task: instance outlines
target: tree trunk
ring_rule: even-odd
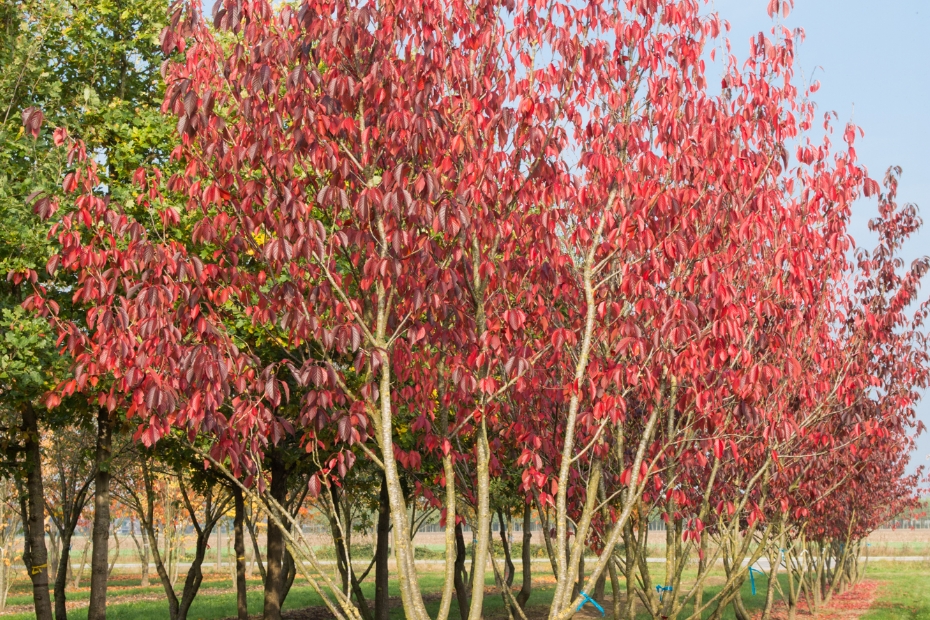
[[[51,549],[51,552],[49,560],[49,578],[54,583],[57,579],[57,568],[60,562],[60,548],[59,544],[60,540],[60,536],[53,530],[46,528],[46,532],[48,535],[49,545]]]
[[[186,620],[192,604],[203,581],[202,566],[206,556],[208,542],[215,523],[208,520],[203,527],[202,533],[197,537],[195,549],[195,557],[186,577],[175,620]]]
[[[350,592],[350,569],[347,545],[343,533],[341,524],[339,522],[339,514],[338,507],[341,500],[338,491],[334,484],[328,484],[329,490],[331,508],[329,516],[329,525],[335,548],[336,562],[337,567],[341,580],[342,591],[348,596]]]
[[[634,574],[636,567],[636,556],[640,538],[648,536],[648,519],[642,518],[642,522],[639,528],[639,536],[636,536],[631,519],[625,525],[625,555],[626,599],[623,617],[626,620],[634,620],[636,615],[636,581]]]
[[[284,589],[286,576],[284,535],[281,530],[269,516],[267,523],[267,533],[266,574],[264,596],[263,620],[281,620],[281,608],[284,598]],[[287,473],[282,459],[275,449],[269,452],[269,470],[271,475],[270,490],[271,497],[282,506],[285,504],[287,490],[286,483]]]
[[[296,578],[296,564],[290,551],[285,547],[284,560],[284,568],[283,572],[284,576],[284,583],[281,596],[281,605],[283,605]],[[291,531],[289,527],[287,531]]]
[[[234,542],[236,561],[237,616],[239,620],[248,620],[245,545],[243,526],[245,511],[244,499],[241,488],[234,484],[233,489],[235,503],[234,522]]]
[[[389,620],[389,577],[388,566],[390,551],[389,546],[390,524],[390,509],[387,482],[383,473],[379,499],[378,519],[376,529],[375,572],[375,611],[374,620]]]
[[[68,576],[69,555],[73,533],[73,529],[69,530],[66,523],[65,530],[61,532],[60,537],[61,551],[58,564],[54,586],[55,610],[55,616],[56,620],[67,620],[66,597],[66,592]]]
[[[141,566],[141,587],[149,587],[149,555],[148,538],[144,531],[140,527],[141,535],[141,543],[135,534],[135,527],[136,523],[135,519],[130,519],[130,535],[136,547]]]
[[[141,571],[141,587],[149,587],[149,574],[150,552],[149,540],[147,536],[142,536],[141,545],[142,543],[141,564],[142,564]]]
[[[605,570],[598,578],[596,582],[595,587],[593,598],[599,602],[603,601],[606,589],[606,583],[607,573]]]
[[[571,598],[572,600],[576,599],[584,586],[585,576],[585,555],[583,550],[578,562],[578,567],[577,580],[573,585]]]
[[[114,557],[110,562],[108,567],[107,574],[108,580],[111,575],[119,558],[120,552],[120,546],[118,533],[117,529],[114,524],[113,532],[114,552]]]
[[[85,570],[88,552],[90,549],[90,541],[85,535],[80,564],[78,569],[74,570],[73,562],[71,569],[72,589],[78,589]]]
[[[522,561],[522,582],[521,589],[516,597],[517,603],[521,609],[525,609],[528,600],[532,591],[532,552],[531,548],[532,538],[532,527],[531,504],[527,501],[524,506],[522,541],[521,557]]]
[[[613,558],[608,566],[608,572],[610,577],[612,590],[612,608],[614,620],[621,620],[622,614],[622,607],[621,603],[619,579],[617,574],[616,563]]]
[[[37,620],[52,620],[52,611],[49,588],[48,560],[44,528],[45,515],[44,510],[44,490],[41,466],[41,457],[37,416],[31,403],[26,403],[22,408],[23,430],[25,437],[26,473],[26,496],[21,499],[25,535],[23,561],[29,572],[32,583],[35,615]]]
[[[90,601],[88,612],[88,620],[106,620],[106,604],[108,564],[108,550],[110,523],[110,482],[109,461],[111,453],[112,435],[112,427],[108,410],[104,407],[99,407],[97,419],[97,441],[95,459],[95,505],[93,529],[93,543],[91,565]]]
[[[733,598],[733,606],[735,614],[737,620],[751,620],[751,617],[744,605],[742,598],[741,591],[737,590]]]
[[[465,564],[467,552],[461,523],[457,523],[455,528],[456,544],[456,552],[454,578],[454,585],[460,613],[461,620],[467,620],[469,607],[469,594],[466,582],[468,578]]]
[[[264,564],[262,560],[261,553],[255,529],[255,524],[253,520],[255,516],[254,511],[250,511],[250,514],[245,515],[245,523],[249,533],[253,548],[253,562],[257,565],[263,585],[264,585],[266,578],[266,572]],[[254,571],[254,566],[252,570]]]
[[[505,560],[505,572],[504,576],[506,588],[510,588],[513,583],[515,571],[515,567],[512,560],[512,556],[506,521],[504,518],[502,510],[498,510],[497,514],[500,525],[500,533]]]
[[[491,539],[490,480],[489,468],[490,456],[486,417],[482,415],[477,436],[476,447],[477,504],[476,511],[476,541],[471,569],[471,596],[469,617],[475,620],[483,617],[483,605],[486,567]]]

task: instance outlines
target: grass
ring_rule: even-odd
[[[868,613],[862,616],[862,620],[930,620],[930,564],[924,562],[907,565],[903,563],[881,562],[869,566],[866,573],[867,578],[882,582],[877,599]]]
[[[872,562],[868,567],[866,578],[881,582],[877,600],[862,620],[930,620],[930,565],[923,563]],[[214,620],[235,616],[235,599],[229,575],[207,576],[202,589],[226,588],[227,592],[217,593],[203,592],[195,601],[188,617],[192,620]],[[107,609],[108,620],[161,620],[169,616],[166,600],[120,602],[115,600]],[[141,588],[139,578],[118,577],[111,584],[117,588],[111,591],[111,596],[159,596],[164,593],[156,579],[148,588]],[[322,605],[322,601],[311,588],[297,584],[290,591],[284,609],[293,609]],[[528,616],[543,617],[553,594],[552,585],[534,585]],[[764,604],[767,578],[756,576],[757,595],[753,596],[748,581],[743,588],[743,601],[750,612],[760,610]],[[31,603],[31,589],[28,582],[22,581],[11,590],[8,605],[27,605]],[[484,606],[486,618],[506,618],[501,597],[495,594],[486,596]],[[443,575],[436,571],[421,574],[421,589],[426,593],[437,593],[441,588]],[[262,594],[260,581],[250,580],[249,606],[251,613],[259,613],[262,606]],[[86,600],[90,593],[86,587],[69,593],[69,601]],[[71,620],[87,620],[87,607],[68,611]],[[32,620],[35,614],[28,612],[1,616],[6,620]],[[426,607],[433,617],[438,612],[439,600],[430,596]],[[403,620],[403,610],[396,606],[391,613],[392,620]],[[714,594],[720,586],[706,587],[705,600]],[[453,600],[451,618],[459,618],[457,603]],[[373,586],[369,583],[365,589],[366,598],[373,598]],[[391,583],[391,596],[399,596],[396,583]],[[733,619],[732,610],[728,610],[723,618]],[[610,615],[610,600],[604,600],[604,605]],[[493,577],[488,574],[487,585],[493,585]],[[648,618],[647,614],[640,613],[637,620]],[[710,616],[709,610],[703,615]]]

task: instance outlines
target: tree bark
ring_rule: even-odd
[[[246,526],[249,532],[253,548],[253,560],[258,567],[263,585],[264,585],[266,578],[266,572],[261,553],[255,529],[255,524],[253,520],[255,516],[254,511],[245,516]]]
[[[469,595],[467,587],[467,583],[468,576],[465,567],[467,552],[461,523],[457,523],[455,528],[456,542],[456,553],[454,579],[454,584],[461,620],[467,620],[469,605]]]
[[[141,561],[142,565],[141,582],[141,587],[148,587],[149,583],[150,547],[148,537],[143,536],[141,541],[142,547]]]
[[[41,466],[41,456],[37,415],[31,403],[26,403],[22,408],[23,431],[25,436],[26,476],[25,497],[20,497],[25,534],[23,560],[32,580],[34,608],[37,620],[52,620],[52,610],[49,589],[48,559],[44,528],[45,515],[44,510],[44,490]]]
[[[141,541],[135,536],[135,519],[130,519],[130,534],[136,547],[141,565],[141,587],[149,587],[149,557],[148,538],[140,526]]]
[[[54,582],[55,614],[56,620],[67,620],[66,597],[66,592],[68,577],[68,565],[69,555],[73,533],[73,529],[66,528],[60,535],[61,552],[58,561],[58,565]]]
[[[238,620],[248,620],[245,545],[243,524],[245,512],[244,497],[241,489],[234,485],[233,489],[235,505],[234,520],[234,544],[236,559],[237,612]]]
[[[490,456],[486,417],[482,416],[479,426],[476,444],[477,495],[476,526],[477,539],[474,550],[474,558],[471,569],[471,583],[472,591],[469,616],[469,620],[482,620],[486,567],[491,535],[490,484],[489,468]]]
[[[284,568],[283,572],[284,576],[284,582],[280,599],[282,607],[294,582],[296,577],[296,563],[290,551],[285,547],[284,560]]]
[[[620,594],[620,586],[616,567],[616,563],[613,559],[608,566],[608,572],[610,577],[612,590],[612,608],[614,620],[621,620],[622,616],[622,608]]]
[[[329,521],[331,533],[334,542],[337,568],[339,572],[341,580],[342,590],[347,596],[350,592],[350,569],[347,546],[343,533],[342,526],[339,521],[338,507],[341,501],[339,493],[334,484],[329,484],[328,487],[331,508],[329,516]]]
[[[105,620],[106,614],[107,576],[109,567],[108,562],[110,519],[110,481],[109,462],[112,444],[112,427],[108,410],[104,407],[99,407],[97,419],[97,437],[95,459],[95,507],[92,537],[93,542],[91,566],[90,602],[88,612],[88,620]]]
[[[498,510],[497,514],[500,525],[500,533],[505,559],[505,573],[504,575],[506,587],[511,587],[513,583],[515,571],[515,567],[513,563],[506,521],[504,518],[502,510]]]
[[[375,567],[375,607],[374,620],[389,620],[389,606],[388,602],[389,590],[389,577],[388,566],[390,550],[389,546],[390,524],[390,508],[387,483],[386,477],[382,473],[382,480],[379,498],[379,508],[376,532]]]
[[[48,536],[49,544],[51,551],[48,565],[50,580],[54,583],[57,578],[57,568],[60,562],[60,557],[61,557],[59,544],[60,538],[50,528],[46,527],[46,533]]]
[[[607,571],[602,573],[596,582],[593,598],[597,601],[603,601],[606,588]]]
[[[267,526],[266,574],[264,596],[263,620],[281,620],[281,608],[284,598],[284,589],[286,576],[285,557],[285,548],[283,532],[269,515]],[[271,496],[281,505],[285,505],[287,489],[286,484],[287,472],[281,456],[275,449],[269,452],[269,470],[271,475],[270,490]]]
[[[522,566],[522,582],[521,589],[516,598],[518,604],[521,609],[525,609],[528,600],[532,591],[532,554],[531,550],[532,538],[532,521],[531,504],[527,501],[524,506],[522,546],[521,552]]]

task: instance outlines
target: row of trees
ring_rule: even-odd
[[[789,610],[804,591],[814,604],[855,579],[859,543],[875,526],[912,503],[918,478],[905,474],[919,390],[927,385],[926,308],[917,297],[928,260],[902,265],[900,247],[921,226],[915,207],[895,201],[899,171],[889,170],[881,187],[856,160],[854,125],[843,126],[836,145],[830,115],[817,130],[811,85],[797,86],[792,63],[797,36],[777,23],[791,2],[770,1],[775,27],[753,39],[744,63],[723,42],[726,23],[693,0],[564,3],[422,0],[376,4],[314,0],[276,5],[260,0],[223,0],[206,22],[197,3],[104,5],[4,4],[7,117],[2,140],[10,156],[4,200],[4,413],[8,472],[18,478],[38,618],[50,618],[39,430],[77,423],[95,429],[93,567],[106,565],[113,437],[123,432],[170,463],[193,463],[185,475],[207,505],[192,521],[199,533],[232,507],[240,533],[247,498],[268,512],[265,618],[278,618],[284,585],[300,573],[337,618],[384,618],[388,572],[387,534],[392,526],[394,568],[407,618],[428,619],[412,545],[419,500],[441,512],[447,550],[439,620],[457,603],[463,619],[481,618],[486,576],[492,571],[513,616],[521,616],[532,591],[528,544],[523,544],[523,589],[514,596],[511,550],[494,558],[490,522],[538,514],[556,583],[549,618],[563,620],[610,578],[618,617],[632,617],[637,600],[656,618],[742,608],[739,591],[759,557],[789,568]],[[306,500],[328,515],[342,578],[334,580],[294,521]],[[349,540],[357,504],[377,516],[378,535],[370,570],[357,575]],[[851,206],[862,197],[878,200],[874,251],[855,249],[848,232]],[[648,518],[658,513],[667,523],[666,563],[658,574],[644,560]],[[106,585],[102,569],[93,571],[90,618],[104,618]],[[726,584],[711,595],[703,586],[720,559]],[[184,618],[189,600],[169,592],[172,618]],[[360,584],[371,572],[379,595],[369,606]],[[463,523],[476,534],[467,571]],[[146,512],[145,476],[140,470],[135,502]],[[695,581],[681,577],[696,556]]]

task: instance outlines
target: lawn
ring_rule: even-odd
[[[861,620],[930,620],[930,565],[923,563],[872,562],[868,567],[867,578],[879,582],[878,596],[871,609]],[[163,599],[163,592],[156,580],[147,588],[140,587],[138,579],[115,579],[110,593],[112,602],[107,609],[108,620],[161,620],[168,617],[167,603]],[[216,620],[233,616],[236,612],[235,598],[229,577],[218,575],[207,579],[189,614],[190,620]],[[286,599],[285,610],[323,605],[312,589],[297,582]],[[535,584],[527,615],[531,618],[544,616],[552,595],[551,584]],[[750,611],[760,610],[764,603],[766,577],[756,577],[757,595],[752,595],[748,581],[743,588],[743,600]],[[494,620],[507,618],[499,594],[488,594],[485,603],[485,616]],[[439,572],[423,572],[420,584],[424,592],[438,594],[443,580]],[[31,601],[28,585],[20,582],[10,593],[8,605],[29,605]],[[249,605],[251,613],[260,613],[262,605],[261,583],[254,579],[250,582]],[[5,620],[31,620],[35,617],[30,611],[2,615]],[[87,620],[86,606],[68,611],[70,619]],[[87,600],[89,592],[86,587],[69,594],[69,601]],[[427,602],[427,610],[435,617],[439,606],[438,596],[430,596]],[[401,607],[392,608],[391,619],[402,620],[404,616]],[[459,618],[457,603],[453,600],[451,618]],[[610,585],[606,599],[602,603],[610,614]],[[373,586],[365,588],[367,597],[373,598]],[[707,597],[715,592],[716,586],[706,588]],[[391,596],[400,596],[392,583]],[[493,578],[488,574],[487,586],[493,585]],[[727,612],[723,618],[733,618],[732,612]],[[649,616],[641,613],[637,617],[645,619]]]
[[[930,620],[930,563],[923,562],[910,564],[883,562],[868,566],[867,578],[881,582],[878,598],[866,615],[862,616],[862,620]]]

